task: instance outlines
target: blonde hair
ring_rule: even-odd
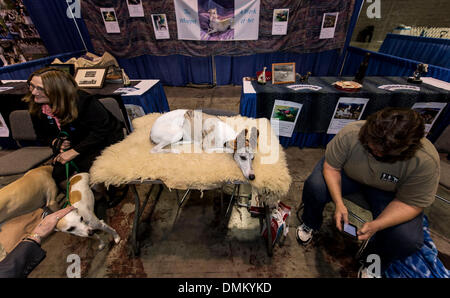
[[[47,67],[36,71],[31,74],[27,82],[29,84],[33,77],[37,76],[41,77],[45,94],[49,100],[49,105],[54,116],[58,118],[62,126],[74,121],[78,116],[77,100],[78,98],[78,88],[75,81],[71,75],[64,71],[56,68]],[[41,111],[41,105],[34,102],[34,97],[30,90],[22,100],[28,103],[29,107],[29,112],[34,115],[40,115]]]

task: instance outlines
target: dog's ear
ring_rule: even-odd
[[[255,153],[257,148],[257,145],[259,137],[259,131],[256,127],[252,127],[251,130],[249,142],[250,143],[249,146],[253,153]]]
[[[247,136],[248,129],[244,129],[237,135],[236,140],[237,146],[237,150],[245,150],[246,144],[246,134]]]

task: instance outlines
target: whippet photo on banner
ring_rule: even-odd
[[[183,40],[227,41],[240,40],[257,40],[258,36],[260,5],[260,0],[236,0],[232,1],[228,0],[174,0],[177,23],[178,39]]]

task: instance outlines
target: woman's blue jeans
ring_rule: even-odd
[[[422,247],[423,243],[423,212],[415,218],[404,223],[379,231],[373,236],[366,249],[365,255],[373,253],[380,255],[382,265],[381,268],[383,272],[393,260],[406,258]],[[332,200],[323,176],[323,170],[324,158],[322,158],[315,167],[313,171],[304,183],[302,198],[304,205],[304,211],[302,217],[304,224],[316,231],[320,229],[323,221],[323,212],[325,205]],[[341,180],[342,196],[358,192],[362,193],[370,208],[373,218],[377,218],[386,207],[395,197],[395,193],[385,191],[362,184],[348,177],[342,169],[341,174],[342,178]]]

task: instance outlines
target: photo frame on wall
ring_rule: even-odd
[[[106,75],[106,68],[77,68],[76,74],[75,74],[74,78],[79,88],[102,88],[103,86]]]
[[[273,63],[272,66],[272,84],[274,84],[295,83],[295,77],[296,79],[295,72],[295,62],[291,62],[289,63]]]

